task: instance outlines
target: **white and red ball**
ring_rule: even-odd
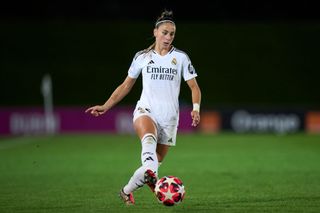
[[[179,204],[184,199],[185,191],[184,186],[182,182],[178,177],[172,176],[164,176],[158,180],[155,187],[155,191],[156,197],[158,201],[166,206],[172,206],[176,204]]]

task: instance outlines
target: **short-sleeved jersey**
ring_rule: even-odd
[[[137,78],[142,72],[142,81],[143,87],[141,96],[138,104],[152,111],[152,113],[156,118],[158,123],[164,125],[173,125],[178,124],[179,114],[179,97],[181,81],[182,76],[185,81],[196,78],[197,74],[187,54],[173,47],[166,55],[162,56],[153,50],[148,51],[150,52],[141,51],[136,54],[128,71],[128,76],[132,78]]]

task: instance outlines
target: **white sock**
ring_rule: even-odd
[[[136,170],[133,175],[130,179],[128,183],[123,189],[123,190],[125,194],[129,194],[134,191],[143,186],[144,184],[144,176],[145,170],[143,166],[142,166]]]
[[[144,185],[144,176],[146,169],[151,169],[157,176],[158,168],[161,163],[158,162],[156,151],[157,144],[155,136],[152,134],[146,134],[142,139],[141,144],[142,142],[142,147],[141,158],[142,166],[138,168],[130,179],[128,183],[123,189],[123,190],[125,194],[129,194],[134,191],[140,188]]]
[[[145,134],[141,141],[142,145],[141,160],[142,164],[145,169],[145,171],[149,169],[152,170],[156,175],[157,173],[159,164],[156,151],[157,144],[156,137],[152,134]]]

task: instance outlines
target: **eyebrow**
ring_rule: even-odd
[[[162,32],[175,33],[175,31],[169,31],[165,29],[163,29]]]

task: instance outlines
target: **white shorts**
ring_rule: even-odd
[[[166,145],[171,146],[175,146],[176,144],[176,137],[177,133],[178,125],[162,125],[157,122],[157,118],[153,115],[150,109],[141,107],[142,106],[137,105],[134,111],[133,116],[133,122],[138,118],[142,116],[147,116],[151,118],[154,122],[156,124],[157,130],[157,143]]]

